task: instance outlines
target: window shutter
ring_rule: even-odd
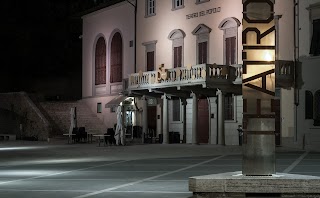
[[[236,59],[235,55],[236,57],[236,37],[231,37],[231,59],[230,64],[235,64],[236,62],[235,57]]]
[[[106,46],[105,41],[103,37],[100,37],[97,42],[96,46],[95,57],[95,85],[105,84],[106,82]]]
[[[202,43],[198,43],[198,64],[201,64],[202,62],[203,51],[202,50]]]
[[[154,51],[150,52],[147,52],[147,71],[154,71]]]
[[[182,46],[178,46],[180,47],[174,47],[174,68],[179,67],[183,66],[182,65]]]
[[[228,39],[227,37],[225,42],[226,48],[226,53],[225,51],[226,59],[226,65],[228,65],[235,64],[236,62],[235,58],[236,48],[236,37],[229,37]]]
[[[179,46],[178,49],[178,67],[182,67],[182,46]]]
[[[111,69],[110,82],[112,83],[117,82],[121,82],[122,80],[122,39],[120,33],[117,32],[113,37],[111,44]]]
[[[225,42],[226,48],[226,53],[225,51],[226,55],[225,53],[226,57],[226,63],[225,61],[226,65],[230,65],[231,53],[230,49],[231,51],[231,41],[230,43],[231,39],[232,38],[226,38],[226,44]]]
[[[204,42],[203,45],[203,51],[202,49],[203,53],[202,63],[207,63],[207,42]]]

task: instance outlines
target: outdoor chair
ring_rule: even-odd
[[[85,131],[85,127],[79,127],[78,133],[79,139],[79,141],[82,141],[82,139],[85,143],[87,140],[87,132]]]

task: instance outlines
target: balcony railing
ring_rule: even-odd
[[[228,65],[206,64],[202,64],[188,67],[183,67],[168,69],[164,69],[163,66],[157,71],[142,72],[130,74],[128,79],[126,81],[124,86],[125,90],[139,90],[157,88],[162,88],[178,86],[182,86],[203,85],[203,87],[209,86],[219,88],[223,87],[227,88],[233,85],[242,85],[242,77],[243,73],[241,64]],[[276,61],[275,67],[276,77],[276,81],[277,87],[288,88],[292,87],[293,83],[294,67],[293,61]]]
[[[242,65],[236,65],[230,66],[226,65],[206,64],[203,64],[190,67],[183,67],[168,69],[164,69],[163,66],[157,71],[142,72],[131,74],[129,76],[129,80],[128,89],[137,89],[156,88],[176,86],[185,86],[201,84],[213,83],[224,84],[228,84],[232,85],[232,83],[237,81],[238,82],[233,84],[241,84],[242,74]]]

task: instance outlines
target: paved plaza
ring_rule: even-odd
[[[62,198],[66,197],[75,198],[89,197],[96,198],[101,197],[122,198],[129,197],[178,198],[192,198],[192,193],[188,191],[188,178],[192,176],[229,172],[241,170],[242,146],[191,145],[185,144],[169,144],[165,145],[157,144],[121,146],[99,147],[96,143],[88,144],[83,143],[75,144],[68,144],[64,141],[44,142],[25,142],[15,141],[13,142],[0,142],[0,197],[46,198],[57,197]],[[277,172],[320,176],[320,152],[309,152],[300,150],[278,147],[276,155],[276,168]]]

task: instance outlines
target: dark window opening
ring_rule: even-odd
[[[305,91],[305,119],[313,119],[313,95],[311,91]]]
[[[172,100],[173,108],[172,107],[173,113],[173,121],[180,121],[180,100],[178,99],[174,99],[176,100]]]
[[[224,107],[225,113],[224,111],[225,120],[234,120],[234,105],[233,96],[231,95],[226,95],[224,98],[225,102],[224,100]]]
[[[310,54],[314,56],[318,56],[320,53],[320,19],[316,19],[318,20],[313,20],[313,30],[311,42],[309,55]]]
[[[101,103],[97,103],[97,113],[102,113],[102,104]]]

